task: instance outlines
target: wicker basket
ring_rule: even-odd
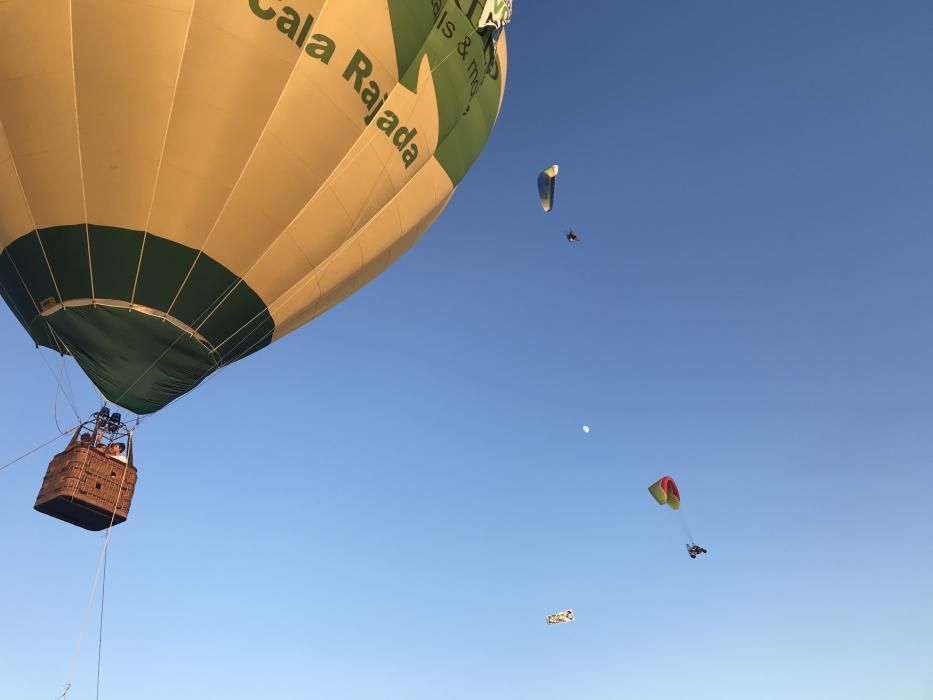
[[[137,471],[134,466],[108,456],[84,444],[76,444],[55,456],[49,466],[34,507],[38,511],[88,530],[99,531],[123,522],[127,519],[137,479]]]

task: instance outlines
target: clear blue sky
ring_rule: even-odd
[[[933,5],[928,0],[731,2],[707,0],[575,3],[516,0],[506,102],[489,146],[439,222],[409,254],[367,288],[307,327],[231,368],[141,427],[138,437],[139,486],[130,521],[114,530],[108,576],[101,698],[393,700],[653,700],[928,700],[933,697],[933,373],[933,131]],[[0,699],[50,699],[61,694],[103,539],[31,511],[52,447],[0,472]],[[53,435],[54,379],[10,312],[0,314],[6,399],[0,403],[4,463]],[[710,555],[691,562],[675,514],[654,504],[645,487],[665,472],[679,480],[690,530]],[[98,608],[94,605],[69,700],[95,698]],[[553,161],[561,165],[557,209],[546,217],[535,202],[534,175]],[[95,410],[95,394],[72,366],[81,411]],[[578,617],[571,625],[547,627],[544,615],[572,606]],[[563,226],[574,225],[585,242],[572,247],[561,238]],[[71,411],[59,398],[61,423]]]

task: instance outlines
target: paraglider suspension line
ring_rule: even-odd
[[[679,524],[681,528],[688,540],[690,544],[694,544],[694,541],[688,525],[684,516],[681,511],[676,511],[677,515],[677,519]]]

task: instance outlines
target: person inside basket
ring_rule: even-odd
[[[106,455],[123,463],[127,463],[127,458],[124,453],[125,449],[124,443],[114,442],[107,447]]]

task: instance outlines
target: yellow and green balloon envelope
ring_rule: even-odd
[[[439,0],[5,0],[0,7],[0,292],[35,343],[72,355],[108,399],[138,413],[152,413],[193,388],[210,373],[265,346],[326,311],[384,271],[433,224],[486,143],[500,109],[506,80],[505,34],[482,24],[483,2]]]
[[[664,476],[649,487],[650,493],[660,505],[667,505],[675,510],[679,509],[681,504],[679,491],[673,479],[668,476]]]

